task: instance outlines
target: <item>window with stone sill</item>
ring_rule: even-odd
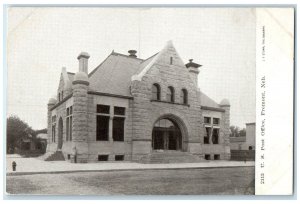
[[[160,100],[160,92],[161,90],[159,85],[157,84],[153,84],[152,87],[152,100]]]
[[[206,129],[206,135],[204,137],[204,144],[209,144],[209,140],[211,133],[211,128],[209,127],[204,128]]]
[[[113,120],[113,141],[124,141],[124,126],[125,118],[123,117],[114,117]]]
[[[182,89],[180,95],[182,105],[183,104],[187,105],[188,103],[188,93],[186,89]]]
[[[96,141],[108,141],[109,135],[109,116],[97,115],[96,120]]]
[[[174,99],[175,97],[174,98],[175,93],[173,92],[175,92],[173,87],[169,86],[167,90],[167,101],[170,102],[174,103]]]
[[[219,129],[213,129],[212,136],[212,143],[215,144],[219,144]]]
[[[72,114],[72,106],[71,106],[67,108],[66,121],[66,141],[72,141],[72,117],[73,119]]]
[[[56,130],[56,115],[55,115],[53,116],[52,117],[52,132],[51,130],[52,134],[52,142],[55,142]]]

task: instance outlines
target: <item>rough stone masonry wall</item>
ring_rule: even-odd
[[[156,62],[146,74],[141,81],[132,81],[131,92],[134,97],[133,104],[133,160],[138,160],[143,155],[151,153],[152,149],[151,145],[152,137],[152,130],[155,122],[162,117],[166,116],[171,117],[185,130],[185,136],[184,140],[185,144],[183,144],[184,150],[201,156],[201,148],[200,144],[203,138],[201,127],[202,121],[202,116],[200,108],[200,104],[197,93],[197,88],[191,79],[188,71],[178,56],[174,48],[169,48]],[[152,85],[155,83],[159,84],[161,88],[161,102],[151,101],[152,91]],[[172,86],[175,90],[175,103],[165,103],[168,86]],[[188,92],[188,106],[180,104],[180,92],[184,87]],[[170,66],[170,57],[173,57],[173,62]]]
[[[221,125],[223,126],[222,129],[223,134],[224,144],[225,151],[223,159],[229,160],[231,156],[230,153],[230,120],[230,106],[228,105],[224,105],[226,106],[221,106],[225,111],[221,120],[222,120],[223,124]]]
[[[75,151],[77,158],[77,162],[87,162],[88,158],[88,145],[87,141],[88,133],[88,128],[87,121],[88,123],[87,112],[87,99],[88,101],[87,93],[88,87],[86,84],[78,82],[73,83],[73,117],[72,130],[73,152],[72,159],[74,162]]]
[[[61,118],[63,122],[63,129],[62,142],[63,140],[62,151],[66,158],[67,156],[67,154],[71,154],[72,148],[72,142],[70,141],[66,141],[66,115],[67,101],[66,101],[62,103],[52,111],[48,111],[48,135],[47,152],[53,152],[57,150],[59,133],[59,119]],[[55,138],[55,142],[52,142],[52,115],[56,115],[56,123],[55,132],[56,130]]]
[[[220,155],[220,159],[228,159],[227,150],[228,152],[229,131],[228,133],[229,127],[229,123],[228,118],[229,120],[229,115],[226,115],[226,110],[225,112],[221,112],[212,110],[202,110],[203,117],[220,118],[219,131],[219,143],[217,144],[202,144],[202,150],[204,155],[210,155],[210,158],[213,159],[215,154],[216,155]],[[206,134],[206,133],[207,132],[203,133]]]
[[[132,112],[130,104],[131,99],[127,99],[107,96],[102,96],[98,95],[88,94],[88,143],[89,153],[88,162],[94,162],[98,161],[98,155],[109,155],[108,160],[111,161],[115,161],[115,155],[124,155],[124,161],[131,161],[131,149],[132,129],[131,114]],[[124,141],[113,141],[112,135],[109,135],[109,141],[97,141],[96,138],[97,133],[96,132],[97,126],[96,122],[97,112],[97,104],[110,105],[110,118],[111,128],[113,128],[114,106],[125,107],[126,113],[125,117],[124,132]],[[112,134],[112,130],[110,133]]]

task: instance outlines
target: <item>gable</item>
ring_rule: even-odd
[[[156,65],[161,66],[166,66],[170,65],[173,67],[181,67],[188,75],[188,72],[182,60],[173,45],[172,41],[168,41],[164,48],[158,53],[154,55],[144,62],[137,73],[136,72],[134,76],[132,76],[132,80],[136,80],[141,81],[143,77],[147,74],[152,67]],[[175,68],[174,71],[176,71]]]

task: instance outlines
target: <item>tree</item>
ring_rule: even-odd
[[[246,135],[246,130],[245,128],[241,129],[237,126],[230,126],[230,130],[231,132],[230,137],[245,137]]]
[[[27,137],[34,132],[30,126],[29,128],[29,125],[18,117],[16,116],[11,116],[7,118],[7,152],[10,153],[13,151],[14,151],[15,147],[19,147],[18,141],[22,138],[25,137]]]
[[[244,137],[246,136],[246,129],[244,128],[239,131],[239,136]]]
[[[239,135],[239,131],[240,131],[239,127],[235,126],[230,126],[230,133],[231,131],[230,137],[238,137]]]

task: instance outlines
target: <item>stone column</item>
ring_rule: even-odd
[[[134,80],[131,84],[131,93],[134,98],[132,102],[132,161],[139,161],[142,157],[151,153],[152,149],[151,145],[152,141],[152,128],[149,123],[149,119],[147,105],[149,103],[149,99],[147,98],[148,90],[146,83],[142,81]]]
[[[87,108],[88,96],[87,91],[88,93],[88,87],[89,83],[87,74],[83,72],[78,72],[75,76],[73,83],[73,112],[72,135],[72,147],[73,151],[72,156],[72,162],[76,161],[75,160],[75,155],[77,163],[83,163],[87,162],[88,158],[88,121]]]
[[[225,150],[224,158],[222,159],[229,160],[231,156],[230,149],[230,139],[229,141],[230,133],[230,106],[229,102],[227,103],[222,103],[222,101],[220,105],[225,111],[222,117],[223,138]]]
[[[109,140],[112,144],[113,140],[113,115],[110,115],[109,118]]]

